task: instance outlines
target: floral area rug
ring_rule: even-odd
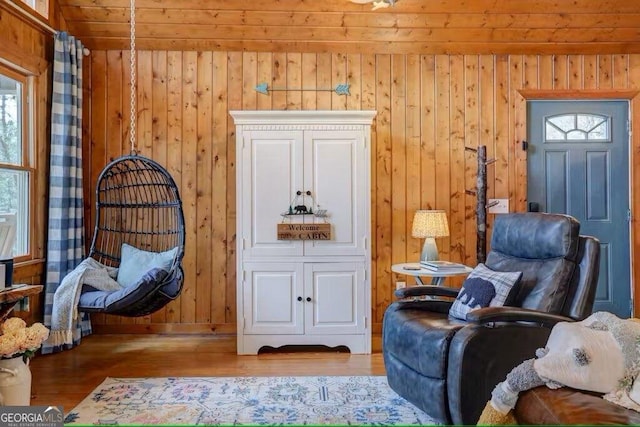
[[[219,377],[143,378],[108,378],[67,415],[64,424],[141,425],[157,424],[172,425],[249,425],[311,425],[330,424],[337,425],[422,425],[435,423],[430,417],[399,396],[390,389],[384,376],[306,376],[302,377]]]

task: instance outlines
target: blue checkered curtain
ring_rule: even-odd
[[[62,279],[84,259],[82,145],[82,72],[83,44],[63,31],[55,36],[54,53],[53,86],[51,120],[51,134],[47,263],[45,294],[45,312],[44,321],[46,326],[51,327],[51,317],[54,294]],[[77,345],[83,336],[92,333],[88,315],[80,313],[73,335],[73,346]],[[66,348],[44,345],[41,351],[45,354],[63,350]]]

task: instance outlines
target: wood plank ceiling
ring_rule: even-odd
[[[424,53],[437,54],[480,53],[543,54],[556,53],[640,53],[640,0],[397,0],[395,6],[371,12],[371,5],[358,5],[345,0],[136,0],[137,44],[140,49],[191,50],[332,52],[338,50],[344,53]],[[125,49],[129,43],[129,0],[60,0],[59,4],[70,31],[92,49]]]

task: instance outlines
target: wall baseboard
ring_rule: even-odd
[[[185,334],[204,334],[223,335],[236,334],[236,324],[222,324],[204,323],[182,324],[167,324],[154,323],[150,324],[117,324],[93,325],[93,330],[95,334]]]
[[[151,324],[105,324],[93,325],[93,333],[98,334],[193,334],[235,335],[237,330],[237,324],[231,324],[196,323],[190,324],[167,324],[153,323]],[[372,323],[372,334],[381,334],[382,327],[382,323]]]

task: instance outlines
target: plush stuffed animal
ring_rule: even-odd
[[[640,411],[640,379],[636,380],[640,373],[640,321],[636,319],[623,320],[608,312],[598,312],[579,322],[562,322],[554,325],[545,348],[536,350],[537,359],[529,359],[515,368],[507,375],[507,379],[496,386],[478,422],[479,425],[500,424],[514,424],[515,420],[510,411],[515,407],[519,392],[543,385],[553,388],[567,386],[577,389],[605,393],[604,398],[612,402],[633,410]]]

